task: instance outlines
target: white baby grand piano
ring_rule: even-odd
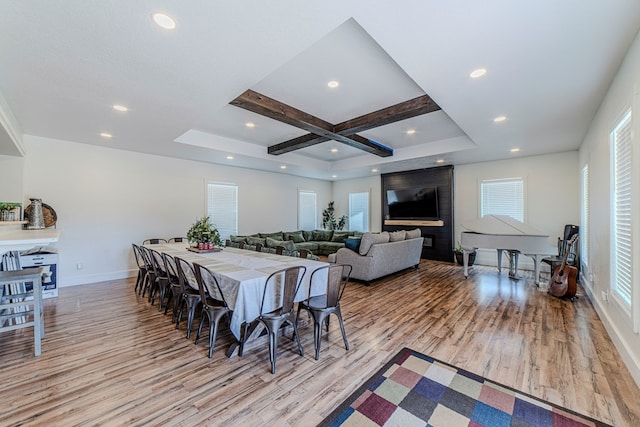
[[[516,279],[518,252],[531,257],[534,261],[535,283],[539,285],[539,271],[542,258],[555,253],[554,249],[548,243],[549,236],[543,232],[527,225],[508,216],[498,215],[487,215],[478,220],[466,222],[462,226],[466,231],[461,232],[461,246],[463,250],[464,268],[464,275],[468,278],[468,254],[479,248],[496,249],[498,254],[498,271],[501,270],[502,253],[506,250],[512,254],[510,276]]]

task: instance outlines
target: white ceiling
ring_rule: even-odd
[[[421,0],[397,2],[345,1],[302,2],[298,0],[225,2],[177,1],[3,0],[0,4],[0,101],[0,113],[14,118],[22,133],[147,153],[281,172],[315,178],[337,180],[387,172],[435,166],[440,158],[448,165],[576,150],[612,78],[640,26],[640,2],[636,0],[508,0],[462,1]],[[395,150],[393,157],[383,158],[331,141],[279,156],[267,155],[267,147],[306,134],[301,130],[228,104],[248,88],[335,124],[427,93],[443,110],[360,133]],[[151,20],[152,12],[167,12],[178,22],[173,32],[159,28]],[[21,151],[7,142],[14,133],[5,127],[0,134],[0,155],[19,155]],[[487,76],[473,80],[468,74],[477,67],[487,67]],[[111,110],[114,102],[130,107],[126,114]],[[509,118],[501,124],[493,123],[493,117],[503,114]],[[327,81],[334,79],[340,82],[338,89],[328,89]],[[103,131],[114,135],[110,141],[98,136]],[[251,120],[255,128],[244,127]]]

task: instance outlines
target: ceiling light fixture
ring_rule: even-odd
[[[520,148],[512,148],[510,151],[510,152],[515,153],[520,151]]]
[[[337,153],[339,150],[338,149],[334,147],[335,148],[331,148],[330,151],[332,153]]]
[[[281,169],[285,169],[288,167],[285,165],[281,165],[280,167]]]
[[[414,129],[410,129],[406,131],[407,136],[408,135],[412,135],[416,133],[416,130]]]
[[[335,80],[332,80],[327,83],[327,85],[328,87],[334,89],[332,88],[337,88],[339,86],[339,82]]]
[[[175,21],[169,16],[163,13],[154,13],[153,15],[152,13],[152,18],[156,24],[162,28],[166,29],[171,30],[175,29],[176,25]]]
[[[113,137],[113,135],[109,133],[105,132],[104,132],[100,133],[100,135],[101,137],[109,139]]]
[[[375,168],[370,171],[373,173],[377,173],[378,171],[379,170]]]
[[[114,104],[113,107],[114,110],[121,112],[126,112],[128,111],[128,107],[125,106],[120,104]]]
[[[249,128],[254,128],[255,126],[256,125],[252,122],[248,122],[244,125]]]
[[[444,163],[444,159],[439,159],[435,161],[439,164]]]
[[[332,175],[332,178],[337,178],[337,175]]]
[[[487,73],[487,70],[484,68],[479,68],[474,70],[470,73],[470,77],[475,79],[483,76]]]
[[[501,115],[496,117],[492,120],[496,123],[500,123],[503,122],[507,120],[507,117],[503,115]]]
[[[231,160],[235,159],[234,158],[233,156],[227,156],[226,159]]]

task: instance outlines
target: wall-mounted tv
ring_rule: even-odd
[[[395,190],[387,190],[387,195],[388,213],[389,219],[439,219],[437,187],[419,187],[414,188]]]

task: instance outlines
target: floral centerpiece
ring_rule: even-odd
[[[208,216],[197,220],[188,231],[186,236],[188,240],[193,246],[197,246],[202,249],[203,244],[206,244],[210,249],[214,246],[219,246],[221,243],[220,235],[216,227],[210,222],[210,218]]]

